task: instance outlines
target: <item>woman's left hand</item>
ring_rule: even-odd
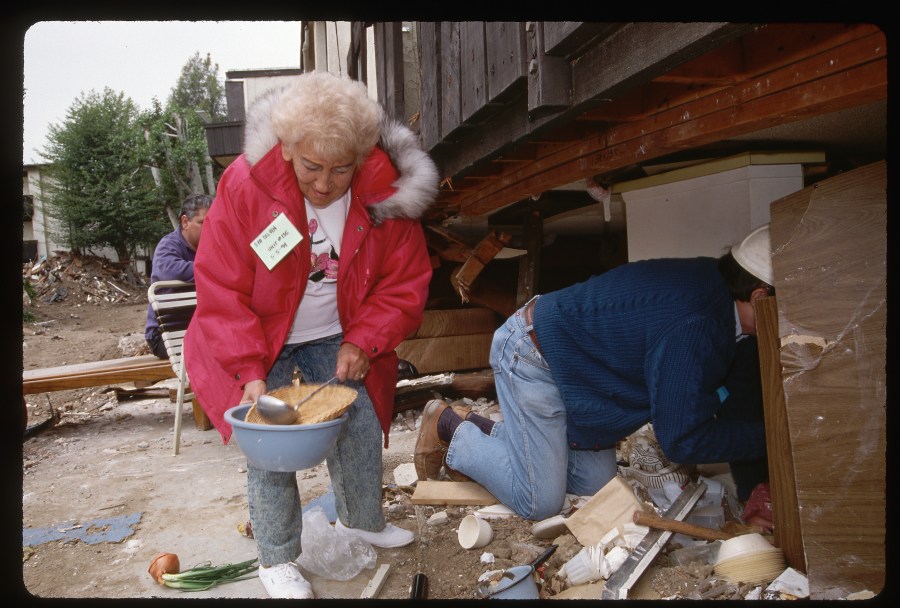
[[[340,346],[337,358],[337,365],[335,374],[340,382],[344,382],[348,380],[353,380],[359,382],[363,381],[370,368],[370,362],[363,350],[351,343],[345,342]]]

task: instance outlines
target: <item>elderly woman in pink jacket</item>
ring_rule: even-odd
[[[326,460],[335,495],[338,533],[355,535],[378,547],[400,547],[413,541],[413,532],[386,523],[382,509],[382,437],[386,447],[398,371],[397,345],[420,325],[432,272],[420,219],[437,194],[438,171],[409,129],[385,117],[380,106],[367,96],[364,84],[322,72],[299,75],[294,83],[260,98],[247,117],[245,150],[222,175],[194,264],[198,306],[186,335],[185,358],[192,389],[226,443],[232,433],[223,412],[239,403],[254,402],[260,395],[290,383],[297,368],[306,382],[321,383],[333,376],[359,391],[342,434]],[[267,472],[247,463],[249,515],[259,551],[260,579],[272,598],[313,598],[313,591],[294,563],[301,553],[302,514],[295,473]],[[292,246],[273,252],[253,247],[264,233],[277,229]]]

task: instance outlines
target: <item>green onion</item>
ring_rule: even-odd
[[[161,574],[162,582],[166,586],[187,591],[202,591],[221,584],[252,578],[256,574],[248,575],[256,570],[257,557],[246,561],[234,564],[226,564],[212,567],[211,562],[204,562],[190,569],[177,573]]]

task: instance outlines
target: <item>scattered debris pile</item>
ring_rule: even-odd
[[[619,444],[619,475],[593,497],[567,495],[567,505],[558,515],[539,522],[526,522],[500,503],[485,507],[466,506],[461,499],[466,490],[462,484],[420,492],[410,464],[401,465],[393,474],[400,490],[416,490],[401,504],[385,504],[388,514],[413,508],[430,536],[440,527],[455,528],[467,514],[489,521],[494,536],[478,552],[461,551],[453,562],[460,572],[466,562],[481,575],[526,564],[548,547],[555,546],[553,554],[534,572],[541,599],[608,599],[615,597],[634,599],[796,599],[809,596],[805,576],[786,566],[768,531],[742,521],[742,505],[726,482],[730,475],[714,468],[705,471],[669,462],[662,453],[649,424]],[[494,420],[502,418],[497,401],[463,399],[459,404]],[[739,551],[733,560],[720,559],[719,548],[753,539],[757,541],[756,552]],[[472,589],[448,589],[433,581],[441,597],[474,597]],[[397,416],[398,429],[410,424],[403,412]],[[471,572],[461,578],[470,582],[475,578]],[[437,571],[425,573],[437,577]]]
[[[75,255],[69,252],[56,252],[53,256],[36,261],[30,261],[23,264],[23,283],[31,286],[23,289],[23,304],[27,306],[60,302],[100,305],[146,302],[148,282],[127,263],[116,263],[102,257],[87,255]]]

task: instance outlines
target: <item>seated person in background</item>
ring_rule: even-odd
[[[180,280],[190,282],[194,280],[194,261],[203,223],[213,200],[212,195],[202,194],[194,194],[187,197],[182,203],[179,217],[180,225],[172,232],[163,237],[156,247],[152,261],[151,283],[163,280]],[[149,304],[144,335],[152,354],[161,359],[167,359],[168,355],[162,341],[155,313]]]

